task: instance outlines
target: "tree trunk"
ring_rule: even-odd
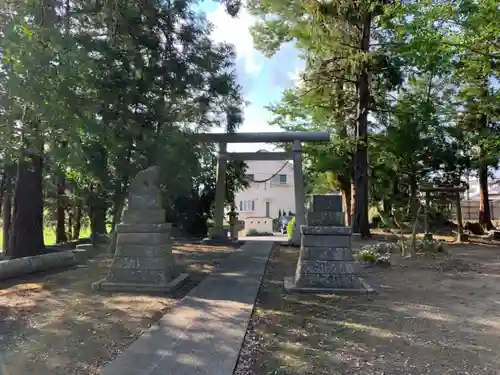
[[[115,170],[121,170],[121,180],[116,183],[113,198],[113,215],[111,227],[111,231],[114,232],[116,226],[121,220],[122,212],[124,208],[126,195],[128,190],[128,186],[131,172],[131,165],[130,161],[134,147],[133,142],[130,142],[127,153],[122,160],[115,165]]]
[[[65,225],[65,199],[66,179],[63,173],[61,172],[58,177],[57,188],[57,197],[56,220],[56,243],[62,243],[67,242],[66,230]]]
[[[91,211],[91,230],[92,234],[105,234],[107,233],[106,224],[106,209],[103,205],[99,204],[101,205],[95,206],[93,207]]]
[[[340,190],[342,194],[344,207],[345,211],[345,221],[347,226],[351,226],[352,222],[351,217],[351,205],[352,207],[351,200],[351,182],[348,180],[344,181],[344,180],[339,179],[340,185]]]
[[[105,200],[102,196],[100,189],[97,190],[91,198],[90,211],[90,221],[91,231],[92,235],[97,234],[107,234],[106,225],[106,213],[107,209]]]
[[[72,230],[73,230],[72,238],[73,240],[77,240],[79,239],[81,227],[82,211],[81,203],[77,203],[75,209],[73,226]]]
[[[114,194],[113,199],[113,207],[114,207],[111,227],[111,231],[114,231],[117,224],[119,224],[121,220],[123,210],[125,205],[126,187],[122,186],[120,183]],[[126,180],[123,184],[127,184]]]
[[[69,208],[67,211],[67,215],[68,219],[67,224],[67,230],[66,235],[67,239],[72,239],[72,231],[71,233],[73,226],[73,216],[74,212],[73,209]]]
[[[371,236],[370,232],[368,216],[368,207],[369,203],[368,188],[368,114],[370,102],[369,74],[367,64],[363,64],[365,65],[358,79],[358,90],[359,94],[358,113],[356,135],[356,147],[354,160],[355,164],[355,179],[356,198],[354,203],[355,207],[355,214],[353,220],[353,233],[359,233],[363,239]],[[371,12],[366,12],[363,16],[363,20],[361,25],[363,32],[361,43],[361,51],[365,52],[369,52],[370,40]]]
[[[8,250],[11,256],[16,258],[37,255],[44,251],[43,226],[43,193],[42,189],[43,159],[43,143],[38,128],[37,120],[25,122],[26,115],[28,108],[25,106],[22,124],[22,148],[17,170],[17,178],[14,191],[12,224],[10,229]],[[57,20],[54,0],[41,0],[38,5],[35,15],[35,23],[42,28],[51,27]],[[42,66],[48,62],[47,58],[42,54],[39,62]],[[34,147],[30,151],[29,136],[33,137],[31,142]],[[28,137],[24,138],[27,133]]]
[[[351,182],[353,173],[352,172],[352,163],[347,161],[345,170],[340,173],[337,172],[337,178],[340,190],[342,194],[345,211],[345,221],[346,225],[351,226],[352,224],[352,199],[351,195],[352,193]],[[338,128],[338,134],[340,138],[346,141],[348,138],[348,122],[346,119],[345,106],[344,83],[341,79],[336,82],[335,97],[335,106],[336,110],[334,114],[336,125]],[[348,150],[346,150],[346,155]]]
[[[392,214],[392,204],[390,200],[386,198],[385,197],[382,201],[382,208],[384,212],[384,216],[385,215],[390,217]]]
[[[479,223],[488,230],[490,230],[494,228],[491,220],[491,216],[489,200],[488,175],[488,171],[486,166],[479,167],[479,184],[480,188],[479,207]]]
[[[3,204],[3,200],[5,192],[6,184],[7,170],[7,166],[4,166],[2,173],[2,175],[0,185],[0,215],[1,215]]]
[[[356,202],[356,188],[354,180],[354,176],[352,176],[351,186],[350,191],[351,189],[351,201],[350,218],[349,222],[351,223],[351,227],[353,224],[353,220],[355,216],[355,212],[356,206],[354,202]]]
[[[9,249],[9,239],[12,215],[12,171],[10,167],[6,168],[4,174],[4,193],[2,201],[2,209],[3,231],[3,250],[6,255],[11,256],[11,253]]]
[[[43,160],[41,156],[32,154],[19,161],[18,167],[17,180],[15,185],[12,224],[10,231],[9,245],[8,249],[12,256],[16,258],[39,255],[45,250],[43,235],[43,203],[42,182]]]
[[[415,218],[419,209],[418,191],[417,180],[414,173],[413,172],[409,174],[410,195],[410,206],[411,218]]]

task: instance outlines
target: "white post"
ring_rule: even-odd
[[[295,207],[296,214],[295,229],[290,242],[294,245],[300,245],[300,227],[305,224],[305,195],[303,175],[302,164],[302,150],[300,141],[294,141],[293,146],[294,179]]]
[[[226,182],[227,156],[227,144],[223,142],[219,143],[219,148],[217,168],[216,182],[215,205],[215,209],[214,226],[213,230],[210,235],[212,238],[217,237],[225,237],[223,230],[224,209]]]

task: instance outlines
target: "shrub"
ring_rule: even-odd
[[[287,232],[288,238],[292,238],[293,232],[295,228],[295,224],[296,218],[294,217],[288,222],[287,227]]]
[[[361,247],[361,250],[364,250],[371,251],[377,254],[385,254],[400,253],[401,251],[401,247],[399,244],[392,242],[380,242],[382,243],[378,243],[370,245],[365,245]]]
[[[389,242],[387,243],[379,243],[371,245],[366,245],[362,246],[361,250],[358,255],[358,260],[370,263],[386,265],[390,265],[391,253],[401,253],[401,248],[398,244]]]
[[[425,239],[418,240],[417,243],[417,251],[425,253],[437,253],[441,252],[443,253],[447,253],[446,247],[446,243],[442,241],[436,239],[424,238]]]
[[[246,236],[272,236],[273,234],[274,233],[264,232],[260,232],[255,229],[251,229],[247,231]]]
[[[358,255],[358,259],[365,262],[371,262],[375,263],[377,260],[377,253],[373,252],[375,251],[367,250],[361,250]]]

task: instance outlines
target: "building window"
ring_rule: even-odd
[[[254,200],[243,200],[239,202],[240,210],[242,212],[254,212],[255,210],[255,204]]]
[[[273,183],[279,185],[283,185],[287,184],[287,175],[285,174],[280,174],[273,177]]]

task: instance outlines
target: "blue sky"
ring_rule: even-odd
[[[261,132],[278,131],[282,129],[268,125],[270,116],[265,106],[280,100],[283,90],[293,86],[298,72],[303,64],[298,56],[298,52],[292,44],[286,45],[273,58],[268,58],[253,48],[253,42],[249,29],[255,21],[243,7],[237,17],[233,18],[227,14],[223,6],[218,3],[210,1],[204,1],[200,6],[201,10],[206,13],[207,18],[215,27],[212,36],[215,41],[233,43],[237,54],[236,69],[238,83],[242,86],[244,99],[250,103],[245,109],[245,121],[239,131],[244,132]],[[229,144],[228,151],[252,151],[264,148],[272,150],[275,146],[259,144]]]

